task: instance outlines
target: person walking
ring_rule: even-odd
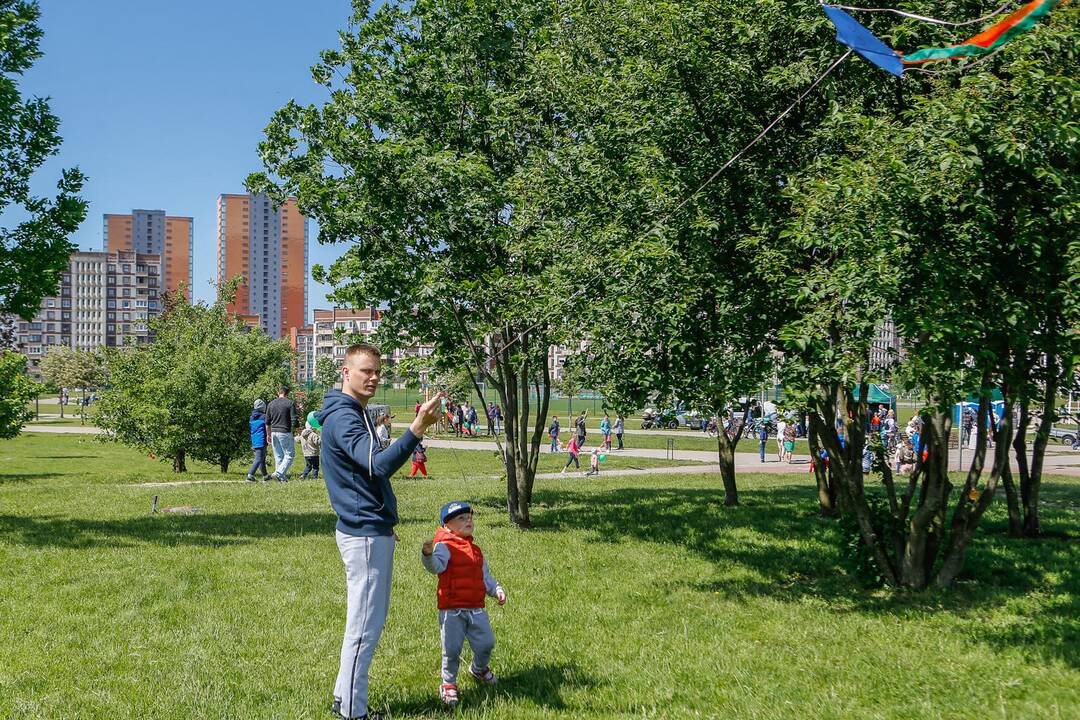
[[[764,464],[769,435],[767,425],[764,421],[759,426],[758,433],[760,462]]]
[[[246,481],[251,482],[256,482],[255,471],[260,470],[264,482],[269,478],[266,466],[266,450],[267,440],[266,403],[261,399],[255,399],[253,410],[249,418],[249,429],[252,447],[254,454],[254,460],[247,474]]]
[[[342,390],[329,390],[317,417],[323,429],[321,463],[330,503],[337,516],[336,541],[345,570],[347,593],[346,621],[331,709],[343,718],[375,720],[368,712],[369,668],[385,622],[390,600],[393,557],[396,541],[394,527],[398,523],[397,502],[389,479],[409,460],[426,430],[438,421],[443,392],[424,403],[408,429],[386,449],[377,443],[374,425],[365,409],[378,390],[381,373],[381,352],[372,345],[360,344],[349,347],[341,370]]]
[[[380,417],[376,424],[376,433],[378,441],[381,447],[386,449],[390,444],[390,433],[391,423],[393,416],[388,414]]]
[[[468,422],[471,428],[471,433],[473,437],[478,437],[478,413],[475,406],[470,406],[468,412]]]
[[[603,446],[606,451],[611,451],[611,429],[612,431],[611,422],[608,414],[606,411],[599,427],[600,432],[603,437]]]
[[[783,462],[785,458],[784,451],[784,436],[788,425],[786,421],[783,417],[779,417],[777,421],[777,432],[776,439],[778,459],[779,461]]]
[[[275,469],[271,477],[280,482],[286,482],[288,478],[288,471],[293,461],[295,453],[295,443],[293,431],[296,426],[296,410],[293,401],[288,398],[289,391],[287,387],[282,386],[278,389],[277,398],[271,402],[267,408],[267,419],[271,434],[271,442],[274,455]]]
[[[494,402],[489,402],[487,410],[487,436],[496,436],[496,410]]]
[[[561,430],[558,417],[554,416],[548,429],[548,433],[551,441],[550,450],[551,453],[557,453],[560,449],[560,443],[559,436]]]
[[[578,438],[576,435],[572,435],[567,445],[568,457],[561,474],[565,474],[571,463],[574,463],[576,469],[580,469],[579,458],[580,446],[578,443]]]
[[[786,423],[783,433],[783,453],[787,463],[790,464],[793,462],[793,452],[795,447],[796,433],[795,425],[791,423]]]
[[[586,410],[582,410],[575,423],[576,427],[576,434],[579,448],[584,447],[587,431],[586,426],[587,412]]]
[[[623,450],[624,448],[623,438],[625,425],[625,417],[621,414],[617,414],[613,429],[618,443],[617,450]]]

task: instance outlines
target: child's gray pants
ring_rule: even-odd
[[[472,669],[480,673],[487,668],[496,641],[486,612],[482,609],[453,609],[439,611],[439,616],[443,654],[442,661],[442,682],[455,684],[459,668],[460,656],[466,637],[473,651]]]

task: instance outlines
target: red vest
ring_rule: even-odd
[[[450,551],[450,558],[446,569],[438,577],[437,602],[439,610],[466,608],[481,608],[485,606],[486,591],[483,573],[483,556],[480,549],[471,538],[458,537],[441,527],[435,534],[434,542],[443,544]]]

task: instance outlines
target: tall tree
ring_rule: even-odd
[[[108,439],[127,444],[172,461],[174,472],[185,472],[187,458],[217,464],[224,474],[232,460],[250,454],[250,439],[246,421],[255,399],[272,397],[279,386],[287,383],[294,354],[286,341],[275,341],[259,331],[251,331],[225,310],[236,283],[220,290],[218,300],[212,305],[188,303],[180,292],[167,294],[164,313],[150,322],[156,340],[150,345],[110,349],[106,358],[111,382],[97,405],[96,424],[107,431]]]
[[[57,153],[61,144],[58,118],[52,114],[46,99],[36,97],[23,99],[18,81],[42,54],[40,50],[41,29],[38,25],[40,10],[37,3],[23,0],[0,0],[0,210],[25,219],[12,226],[0,228],[0,315],[11,313],[28,320],[38,311],[42,297],[54,294],[74,246],[68,239],[86,217],[87,203],[78,196],[85,179],[77,169],[65,170],[57,186],[58,194],[52,199],[33,196],[30,189],[31,176],[48,158]]]
[[[437,368],[456,366],[468,372],[482,404],[488,402],[479,380],[494,391],[506,412],[506,440],[502,447],[507,479],[507,508],[511,521],[522,528],[531,526],[529,508],[549,400],[547,350],[558,337],[548,309],[550,294],[566,271],[564,244],[574,239],[554,188],[561,170],[553,163],[561,144],[571,140],[552,86],[561,62],[548,48],[564,14],[558,4],[536,0],[523,2],[423,0],[387,2],[369,13],[367,3],[357,2],[350,32],[341,33],[342,48],[324,52],[313,76],[330,94],[322,107],[288,104],[273,117],[259,150],[268,174],[252,175],[250,188],[267,191],[278,200],[295,194],[304,213],[320,222],[320,243],[350,243],[340,258],[329,268],[314,267],[312,276],[336,286],[332,299],[351,308],[383,304],[387,310],[377,337],[388,346],[418,338],[435,343]]]

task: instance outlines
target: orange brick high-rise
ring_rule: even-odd
[[[307,311],[308,231],[306,219],[300,214],[296,201],[292,198],[276,211],[267,195],[223,194],[218,197],[218,282],[222,283],[242,275],[246,281],[238,288],[236,301],[228,307],[230,312],[241,315],[259,315],[261,328],[273,338],[289,337],[291,328],[302,328],[306,326]]]
[[[161,276],[163,289],[175,292],[184,284],[186,297],[190,302],[193,277],[193,217],[167,216],[164,210],[137,210],[129,214],[104,214],[104,252],[133,252],[158,255],[161,259]]]

